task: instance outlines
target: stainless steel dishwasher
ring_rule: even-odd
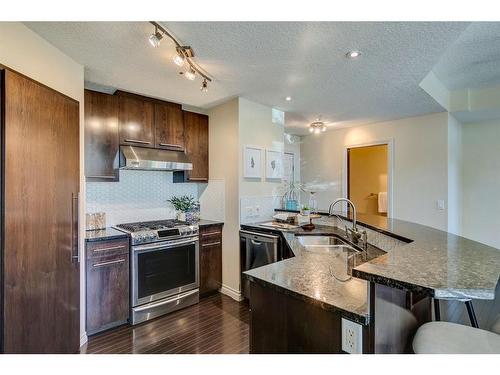
[[[278,251],[279,241],[279,236],[268,233],[255,232],[244,230],[240,230],[240,244],[241,266],[241,272],[273,263],[278,261],[280,256]],[[241,287],[243,296],[249,299],[249,281],[241,274]]]

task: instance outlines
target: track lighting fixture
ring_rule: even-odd
[[[174,63],[179,66],[183,66],[184,64],[184,57],[180,54],[179,53],[175,55],[173,59]]]
[[[163,35],[159,32],[158,27],[155,26],[155,30],[154,33],[149,36],[149,43],[155,48],[159,46],[163,37]]]
[[[157,22],[152,21],[150,22],[155,28],[154,33],[150,35],[149,40],[150,44],[154,47],[158,47],[162,38],[166,36],[174,42],[176,50],[176,54],[173,58],[173,62],[178,66],[184,68],[179,72],[182,74],[189,80],[195,80],[198,74],[203,79],[201,89],[202,92],[208,92],[208,82],[211,82],[212,80],[203,69],[198,66],[194,61],[194,50],[189,46],[181,45],[173,35]]]
[[[189,80],[194,80],[196,77],[196,72],[191,68],[185,72],[185,77]]]
[[[203,92],[208,92],[208,83],[206,79],[204,79],[202,83],[201,90]]]

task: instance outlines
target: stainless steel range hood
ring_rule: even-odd
[[[137,170],[173,171],[181,171],[192,170],[192,164],[184,152],[166,150],[127,146],[120,146],[120,169]]]

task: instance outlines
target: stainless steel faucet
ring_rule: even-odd
[[[363,244],[366,250],[367,244],[367,231],[359,231],[357,228],[356,212],[356,208],[353,202],[346,198],[337,198],[329,207],[329,217],[334,215],[338,217],[339,216],[332,212],[332,210],[337,203],[341,202],[345,202],[352,207],[352,213],[353,211],[352,220],[352,228],[348,228],[346,224],[345,228],[346,236],[351,239],[352,242],[357,244],[362,236]]]

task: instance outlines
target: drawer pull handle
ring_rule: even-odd
[[[198,177],[188,177],[188,180],[197,181],[208,181],[208,178]]]
[[[107,247],[106,248],[94,249],[93,251],[94,253],[98,252],[109,251],[114,250],[123,249],[126,247],[122,245],[119,246]]]
[[[125,142],[133,143],[144,144],[149,144],[152,142],[146,141],[137,140],[131,139],[124,139]]]
[[[117,177],[113,175],[89,175],[91,176],[86,176],[86,178],[95,178],[110,179],[114,179]]]
[[[169,147],[180,148],[178,149],[183,149],[185,148],[181,145],[165,143],[159,143],[159,146]]]
[[[212,246],[219,245],[221,244],[220,240],[219,242],[208,243],[206,244],[202,244],[202,247],[207,247]]]
[[[214,232],[202,233],[202,237],[215,235],[219,235],[222,233],[218,231],[216,232]]]
[[[119,259],[117,260],[104,262],[98,263],[93,264],[93,268],[97,268],[109,265],[122,263],[125,262],[125,259]]]

